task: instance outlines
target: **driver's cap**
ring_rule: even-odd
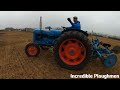
[[[79,18],[75,16],[72,18],[77,19]]]

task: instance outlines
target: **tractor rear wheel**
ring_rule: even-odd
[[[83,33],[76,31],[66,31],[68,32],[64,32],[56,41],[54,45],[54,55],[55,59],[60,66],[67,69],[72,70],[76,70],[83,69],[84,66],[90,61],[91,53],[91,45],[89,40]]]
[[[25,52],[27,55],[27,56],[31,57],[35,57],[39,55],[40,51],[40,49],[37,45],[33,43],[28,43],[30,44],[27,44],[25,48]]]

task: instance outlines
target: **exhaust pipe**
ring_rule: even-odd
[[[40,17],[40,30],[42,30],[42,17]]]

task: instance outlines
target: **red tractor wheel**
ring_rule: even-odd
[[[27,55],[27,56],[31,57],[35,57],[39,55],[40,51],[40,49],[37,45],[33,43],[28,43],[30,44],[27,44],[25,48],[25,52]]]
[[[77,70],[81,69],[89,62],[91,55],[91,46],[90,42],[86,36],[82,33],[78,31],[66,31],[68,32],[64,32],[56,41],[54,45],[54,53],[55,59],[61,67],[72,70]]]

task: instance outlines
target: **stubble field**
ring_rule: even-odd
[[[24,51],[25,46],[32,40],[32,33],[28,32],[0,32],[0,79],[70,79],[70,74],[78,74],[76,75],[85,74],[115,74],[120,75],[120,54],[117,54],[118,60],[115,66],[114,67],[109,69],[105,68],[99,59],[91,61],[91,62],[87,64],[85,68],[83,70],[75,71],[67,70],[63,68],[61,68],[55,61],[52,52],[52,50],[45,51],[43,50],[39,51],[41,52],[38,57],[27,57]],[[109,43],[114,46],[116,45],[120,45],[120,41],[111,39],[103,38],[99,38],[102,40]]]

